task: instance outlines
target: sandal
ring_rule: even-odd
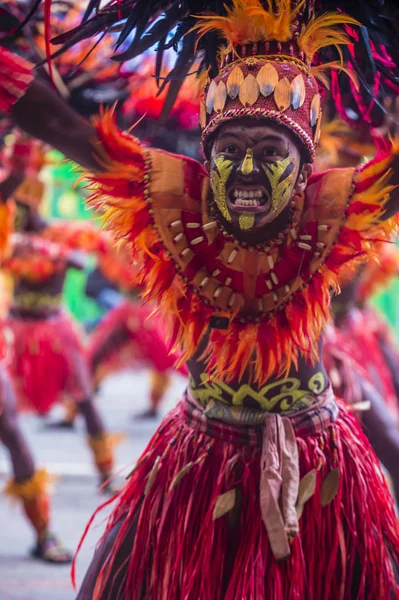
[[[50,532],[46,532],[42,539],[38,541],[36,546],[31,553],[33,557],[48,563],[55,564],[68,564],[72,562],[72,556],[63,546],[56,536]]]

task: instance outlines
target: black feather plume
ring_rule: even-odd
[[[117,52],[113,58],[122,62],[138,56],[153,46],[157,48],[156,75],[160,75],[165,49],[174,48],[177,53],[176,60],[167,78],[170,82],[165,102],[165,111],[172,106],[179,87],[179,77],[182,81],[194,62],[195,35],[188,34],[196,22],[194,15],[216,13],[223,16],[232,5],[232,0],[113,0],[107,5],[101,8],[98,0],[90,0],[81,25],[68,34],[54,38],[53,43],[64,45],[60,52],[81,40],[96,35],[116,26],[120,31],[115,47]],[[355,95],[347,76],[343,73],[339,76],[339,88],[342,102],[337,104],[344,110],[350,105],[355,107],[360,118],[369,119],[370,124],[381,116],[383,109],[383,95],[399,92],[399,46],[397,42],[399,33],[399,0],[315,0],[315,14],[337,10],[356,18],[362,26],[350,30],[353,43],[349,49],[343,49],[345,60],[359,74],[360,96]],[[218,73],[217,53],[224,41],[217,32],[209,32],[201,38],[197,46],[196,58],[200,60],[200,70],[208,69],[212,78]],[[324,49],[319,52],[318,61],[322,63],[337,58],[331,49]],[[188,47],[193,54],[188,57]],[[164,80],[159,89],[166,85]],[[266,7],[271,3],[265,2]]]

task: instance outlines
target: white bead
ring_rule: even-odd
[[[190,222],[186,224],[187,228],[191,229],[195,229],[200,227],[200,223]]]
[[[229,264],[233,262],[238,253],[238,251],[237,250],[233,250],[229,256],[227,260],[227,261]]]
[[[277,285],[279,284],[279,281],[277,276],[273,271],[270,276],[274,284]]]
[[[299,248],[310,251],[312,250],[312,247],[310,245],[305,243],[299,242],[298,245]]]
[[[205,239],[205,238],[201,236],[196,238],[195,238],[191,241],[191,245],[197,245],[203,242]]]
[[[181,231],[180,233],[175,236],[173,241],[175,242],[173,243],[177,243],[183,239],[184,235]]]

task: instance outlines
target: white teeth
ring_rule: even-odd
[[[237,198],[237,201],[234,203],[238,206],[243,206],[247,207],[251,206],[253,207],[260,206],[260,202],[257,200],[253,199],[249,199]]]
[[[234,198],[236,205],[241,206],[259,206],[263,203],[266,203],[266,200],[263,196],[262,190],[249,190],[235,189],[232,193],[232,198]]]
[[[244,198],[238,198],[237,197],[236,206],[260,206],[260,201],[258,200],[244,200]]]

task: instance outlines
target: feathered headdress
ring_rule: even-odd
[[[138,56],[157,44],[157,73],[160,91],[169,86],[162,118],[172,107],[185,76],[194,71],[204,74],[209,86],[202,115],[202,123],[209,133],[221,120],[219,113],[241,108],[266,110],[269,118],[274,110],[288,126],[299,121],[299,135],[311,154],[318,136],[319,110],[319,91],[312,77],[316,77],[324,86],[328,85],[327,70],[332,70],[332,92],[336,100],[336,108],[343,118],[363,120],[373,125],[377,112],[382,113],[382,95],[397,92],[399,53],[396,42],[398,9],[396,0],[228,0],[224,2],[205,0],[113,0],[101,9],[99,0],[90,0],[82,23],[67,33],[53,39],[53,43],[61,45],[60,53],[82,40],[112,31],[118,31],[115,60],[125,61]],[[161,78],[164,53],[169,47],[177,51],[176,62],[166,78]],[[226,86],[230,66],[240,66]],[[265,68],[259,76],[265,57],[274,69]],[[248,61],[252,56],[258,59],[258,69]],[[196,57],[200,60],[199,70],[193,67]],[[49,17],[51,0],[45,0]]]
[[[357,165],[361,163],[364,158],[374,156],[377,152],[379,143],[377,139],[372,137],[367,127],[360,128],[355,130],[346,123],[340,119],[324,120],[323,116],[323,121],[321,129],[321,138],[317,149],[315,162],[316,170],[321,172],[333,168],[339,168]]]

